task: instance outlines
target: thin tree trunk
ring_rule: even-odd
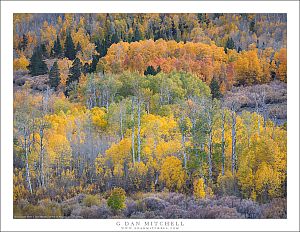
[[[26,168],[26,180],[28,188],[28,189],[31,195],[33,193],[32,188],[30,174],[29,166],[28,155],[28,147],[27,140],[25,137],[24,147],[25,145],[25,152]]]
[[[141,158],[141,134],[140,136],[141,128],[141,103],[139,98],[138,103],[138,133],[137,137],[138,141],[137,140],[138,144],[138,162],[140,162]]]
[[[134,133],[135,129],[134,124],[134,98],[132,98],[132,112],[131,116],[132,126],[132,160],[134,164],[135,162],[135,151],[134,147],[135,143],[134,138]]]
[[[233,110],[232,113],[232,172],[233,176],[235,174],[236,166],[236,114]]]
[[[225,113],[223,108],[222,113],[222,174],[224,177],[225,171]]]
[[[43,188],[45,184],[44,171],[44,150],[43,139],[44,135],[43,128],[41,128],[40,131],[40,177],[41,185]]]
[[[185,149],[185,144],[186,138],[185,133],[182,129],[182,149],[183,151],[184,165],[185,170],[187,167],[187,159]]]
[[[121,139],[123,139],[123,110],[122,103],[120,103],[120,131]]]
[[[209,112],[208,117],[209,132],[208,149],[208,158],[209,174],[209,179],[211,182],[212,178],[212,118]]]
[[[260,126],[259,111],[259,107],[258,98],[255,92],[255,99],[256,107],[256,111],[258,118],[258,123],[257,121],[258,129],[257,127],[258,133],[259,136],[260,134]]]

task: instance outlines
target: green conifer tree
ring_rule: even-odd
[[[69,71],[69,75],[68,78],[66,82],[66,88],[65,95],[68,96],[69,96],[70,91],[78,84],[81,73],[82,65],[79,59],[79,58],[76,57],[72,64],[72,66]]]
[[[66,57],[71,60],[74,60],[76,56],[76,52],[74,44],[70,33],[68,33],[66,37],[65,46],[65,57]]]
[[[48,72],[48,68],[46,64],[43,59],[44,59],[43,55],[43,51],[41,46],[39,46],[35,48],[32,55],[30,59],[30,63],[28,67],[29,71],[29,73],[33,76],[41,75],[49,73]]]
[[[60,83],[60,74],[57,61],[56,60],[50,70],[49,75],[49,80],[48,85],[49,83],[50,88],[52,88],[56,91],[58,86]]]

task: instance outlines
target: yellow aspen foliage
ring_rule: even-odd
[[[44,21],[43,25],[41,29],[41,41],[45,43],[47,51],[50,54],[52,48],[57,37],[56,28],[52,25],[51,24],[49,25],[47,21]]]
[[[14,202],[15,202],[22,199],[26,199],[26,198],[29,193],[26,187],[25,186],[25,181],[23,177],[23,173],[24,171],[16,169],[15,170],[13,176],[13,182],[14,186],[13,191],[13,198]]]
[[[161,173],[159,179],[166,184],[166,187],[171,190],[180,191],[182,188],[185,182],[185,174],[184,170],[182,166],[182,161],[177,158],[178,157],[172,156],[168,156],[163,162],[161,169]]]
[[[206,197],[213,198],[214,197],[214,193],[212,188],[208,186],[206,188]]]
[[[47,140],[47,149],[51,163],[58,164],[59,167],[65,166],[69,166],[70,165],[71,157],[72,150],[69,142],[65,136],[60,134],[51,134]]]
[[[223,176],[221,173],[220,173],[217,180],[217,185],[220,192],[225,195],[233,195],[234,183],[234,178],[231,171],[227,170]]]
[[[251,167],[248,166],[249,160],[247,159],[243,159],[240,164],[239,169],[237,173],[237,177],[239,182],[240,188],[241,186],[242,193],[246,198],[250,196],[254,188],[254,185],[255,177],[253,174]]]
[[[241,84],[245,84],[249,85],[251,84],[260,83],[262,80],[262,73],[263,75],[262,69],[259,58],[258,59],[257,51],[255,48],[254,50],[244,51],[242,53],[238,58],[235,63],[236,78],[240,85]]]
[[[276,74],[282,82],[283,81],[287,82],[287,49],[285,48],[281,48],[279,52],[275,54],[275,59],[278,66],[277,72]]]
[[[205,190],[205,186],[203,178],[198,178],[200,179],[195,179],[193,183],[194,192],[194,196],[197,198],[201,199],[205,198],[206,195]]]
[[[107,150],[106,151],[106,156],[111,159],[114,165],[121,164],[123,164],[126,159],[129,160],[131,159],[131,139],[127,138],[125,138],[116,144],[112,144],[110,148]]]
[[[257,199],[261,201],[282,195],[282,184],[286,179],[286,152],[282,152],[278,145],[271,137],[268,133],[268,128],[265,132],[260,134],[260,137],[253,135],[250,146],[245,148],[242,152],[239,158],[239,168],[237,174],[238,182],[244,196],[250,198],[254,191],[256,191]]]
[[[256,201],[257,197],[256,191],[254,189],[251,193],[251,194],[250,198],[254,201]]]
[[[64,58],[62,59],[58,59],[58,67],[60,71],[60,85],[64,87],[66,86],[66,82],[68,78],[69,70],[72,65],[72,60],[71,62],[68,58]]]
[[[22,54],[19,58],[15,59],[14,58],[13,65],[14,70],[27,70],[27,66],[29,65],[29,62],[26,57]]]
[[[271,198],[280,196],[281,191],[280,190],[280,186],[281,182],[280,180],[279,173],[275,170],[269,165],[265,162],[263,162],[259,167],[259,168],[256,173],[255,181],[256,187],[256,191],[261,195],[267,194]]]
[[[155,136],[157,140],[162,134],[165,138],[169,138],[170,134],[176,130],[177,126],[177,124],[173,117],[164,117],[157,115],[149,114],[142,116],[142,134],[144,134],[148,137],[150,137]]]
[[[157,145],[156,152],[158,158],[161,159],[167,156],[172,154],[176,154],[180,153],[181,149],[181,144],[179,140],[175,141],[173,140],[167,141],[169,142],[162,141]]]
[[[114,167],[113,172],[114,176],[121,177],[124,175],[123,166],[121,163],[116,163]]]
[[[99,154],[95,160],[95,166],[96,174],[99,175],[103,175],[105,171],[105,159],[100,153],[100,156]]]
[[[93,124],[97,127],[102,129],[107,125],[107,121],[105,117],[106,115],[105,111],[102,109],[98,107],[95,107],[91,109],[92,119]]]
[[[131,163],[129,170],[130,176],[131,177],[134,184],[137,189],[139,189],[140,188],[143,181],[144,180],[146,179],[146,175],[148,170],[148,167],[142,162],[137,162],[133,164]]]
[[[147,167],[149,172],[150,172],[153,177],[155,173],[155,172],[159,170],[159,166],[156,158],[155,160],[153,157],[149,157],[146,164]]]

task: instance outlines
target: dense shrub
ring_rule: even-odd
[[[276,199],[274,199],[269,203],[262,206],[262,218],[270,218],[274,219],[287,218],[287,203],[286,199],[280,198]]]
[[[90,207],[94,205],[96,205],[96,206],[100,204],[100,200],[98,196],[96,195],[86,195],[84,199],[83,200],[83,204],[88,207]]]
[[[114,211],[116,212],[117,211],[125,208],[126,192],[121,188],[114,188],[111,193],[110,197],[108,199],[107,203],[110,208]]]
[[[148,197],[142,200],[142,204],[146,207],[144,208],[149,211],[162,210],[166,208],[166,202],[165,202],[162,200],[158,198],[154,197]]]
[[[260,216],[260,209],[259,205],[251,200],[249,200],[243,199],[240,204],[237,208],[237,211],[242,214],[243,214],[245,218],[259,218]]]
[[[164,209],[161,214],[163,218],[168,219],[174,219],[187,218],[187,211],[184,210],[178,206],[174,205],[171,205]]]
[[[127,201],[126,203],[126,207],[124,211],[124,216],[128,218],[132,216],[131,215],[138,211],[138,207],[137,202],[133,201]]]
[[[54,217],[75,218],[80,219],[84,218],[103,219],[121,218],[144,219],[226,219],[249,218],[253,219],[260,218],[287,218],[287,211],[286,200],[281,198],[272,200],[271,202],[261,205],[251,200],[242,199],[235,196],[226,196],[219,198],[208,199],[210,198],[199,199],[192,196],[186,196],[182,194],[172,192],[170,193],[165,192],[149,193],[140,193],[136,200],[130,197],[126,199],[124,189],[123,191],[118,188],[111,191],[109,200],[101,199],[97,196],[87,195],[79,195],[73,198],[67,200],[62,203],[55,202],[48,199],[41,200],[34,205],[25,200],[20,200],[14,207],[14,216],[17,218],[21,216],[37,218],[42,217],[50,218]],[[120,206],[122,208],[111,208]],[[121,212],[119,211],[125,209]]]

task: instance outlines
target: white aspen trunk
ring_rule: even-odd
[[[208,115],[209,134],[208,147],[208,158],[209,174],[209,179],[211,182],[212,178],[212,118],[210,112]]]
[[[182,142],[181,140],[183,153],[184,163],[183,161],[184,165],[185,170],[187,167],[187,159],[185,149],[185,144],[186,138],[184,129],[182,127],[181,131],[182,135]],[[183,123],[184,117],[181,118],[181,119]]]
[[[222,174],[224,177],[225,171],[225,113],[223,108],[222,113]]]
[[[267,106],[265,102],[266,95],[265,90],[264,90],[262,94],[262,100],[263,116],[263,121],[264,119],[263,124],[264,130],[266,130],[267,114]]]
[[[109,101],[109,95],[107,90],[106,99],[106,107],[108,113]]]
[[[24,136],[25,138],[24,142],[25,150],[25,155],[26,169],[25,167],[26,171],[26,180],[28,188],[28,189],[31,195],[33,193],[32,188],[30,174],[29,166],[28,157],[28,145],[26,135]]]
[[[40,177],[41,185],[43,188],[45,184],[44,169],[44,150],[43,139],[44,135],[43,128],[41,128],[40,131]]]
[[[182,141],[183,151],[184,163],[184,167],[186,170],[187,166],[187,158],[185,150],[185,145],[186,137],[184,132],[183,132],[182,137]]]
[[[137,140],[138,144],[138,162],[140,162],[141,158],[141,134],[140,136],[141,129],[141,103],[139,98],[138,100],[138,133],[137,137],[138,141]]]
[[[120,105],[120,131],[121,141],[123,138],[123,111],[122,102]]]
[[[132,98],[132,112],[131,116],[132,126],[132,160],[134,164],[135,162],[135,151],[134,147],[135,143],[134,138],[134,133],[135,129],[134,124],[134,98]]]
[[[232,172],[233,176],[235,174],[236,166],[236,114],[232,109]]]

